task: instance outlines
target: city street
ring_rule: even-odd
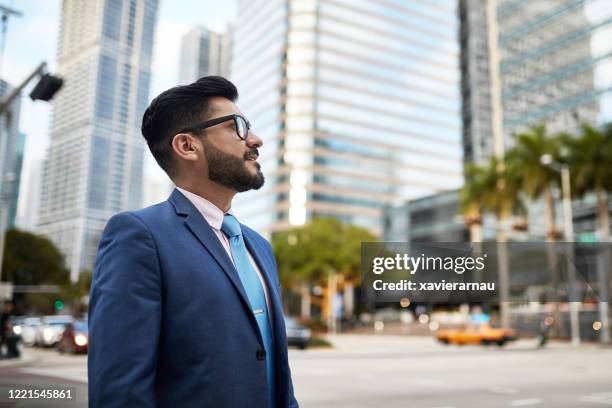
[[[482,408],[531,406],[542,407],[583,407],[612,406],[612,349],[604,350],[590,344],[574,349],[566,344],[552,344],[545,350],[535,349],[533,341],[523,340],[506,348],[466,346],[442,346],[427,337],[375,336],[342,336],[335,340],[336,349],[296,352],[290,355],[297,396],[304,407],[355,407]]]
[[[553,343],[544,350],[535,349],[533,340],[522,340],[502,349],[496,348],[441,346],[428,337],[415,337],[372,335],[343,335],[331,339],[335,345],[333,349],[290,350],[290,359],[297,396],[302,407],[405,407],[432,408],[521,407],[525,406],[546,407],[587,407],[612,406],[612,349],[603,349],[591,344],[573,348],[565,343]],[[51,350],[25,349],[25,362],[18,366],[0,366],[0,388],[27,384],[41,386],[63,385],[75,387],[78,404],[68,405],[86,407],[86,356],[62,356]],[[42,406],[22,403],[18,405],[0,403],[0,406],[15,407]],[[66,406],[59,404],[46,406]]]
[[[22,362],[7,360],[0,361],[0,407],[58,407],[87,407],[87,355],[61,355],[54,350],[44,349],[23,348]],[[72,388],[76,400],[70,403],[59,401],[52,403],[48,402],[20,400],[18,404],[8,402],[7,389],[18,389],[22,386],[33,389],[68,387]]]

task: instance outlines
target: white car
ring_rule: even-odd
[[[42,323],[41,318],[37,317],[25,317],[20,323],[13,326],[13,332],[17,335],[21,336],[21,340],[22,344],[29,346],[33,346],[35,344],[38,328]]]
[[[72,316],[62,315],[56,315],[52,316],[46,316],[42,319],[42,323],[37,329],[35,344],[39,346],[48,347],[54,346],[59,342],[64,331],[68,325],[74,322],[74,318]]]

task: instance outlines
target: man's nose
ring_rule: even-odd
[[[260,148],[263,144],[263,142],[253,131],[249,130],[247,137],[245,141],[247,146],[253,148]]]

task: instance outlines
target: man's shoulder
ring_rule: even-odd
[[[159,225],[172,214],[174,214],[172,205],[167,201],[163,202],[139,209],[121,212],[114,215],[109,219],[108,224],[109,225],[116,223],[122,224],[126,222],[130,222],[140,224],[150,229],[154,228]]]

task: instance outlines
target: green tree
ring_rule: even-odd
[[[57,247],[47,238],[27,232],[11,228],[6,234],[6,241],[2,271],[2,280],[18,285],[63,284],[69,280],[69,271],[65,268],[63,256]]]
[[[547,247],[547,255],[549,268],[551,272],[551,285],[556,290],[559,284],[558,255],[554,244],[559,234],[555,224],[555,205],[552,190],[553,185],[560,186],[560,176],[557,171],[542,162],[543,156],[549,155],[556,161],[560,161],[560,137],[549,136],[545,124],[532,127],[529,131],[516,135],[515,147],[507,153],[507,159],[512,165],[520,179],[521,190],[527,198],[534,200],[543,199],[545,207],[546,231],[546,240],[550,243]],[[553,313],[554,323],[553,329],[556,336],[561,332],[561,317],[558,296],[555,292],[553,300],[554,306]]]
[[[567,151],[567,162],[570,167],[570,172],[572,179],[572,195],[580,197],[593,192],[596,196],[597,208],[598,239],[603,242],[608,242],[610,238],[610,226],[608,202],[608,194],[612,189],[612,124],[608,124],[602,129],[595,128],[587,124],[583,124],[578,135],[565,134],[561,136],[563,144]],[[609,248],[598,255],[597,264],[598,286],[602,299],[609,299],[609,266],[612,260]],[[609,301],[598,302],[600,317],[602,322],[601,339],[602,343],[610,343],[609,314]]]
[[[487,194],[491,187],[488,183],[490,181],[485,167],[474,164],[467,164],[465,170],[465,183],[460,193],[460,210],[464,218],[465,223],[470,232],[470,241],[475,242],[482,242],[482,222],[484,201]]]
[[[277,259],[280,278],[283,285],[288,288],[300,288],[302,299],[309,299],[310,288],[313,283],[327,285],[330,276],[340,274],[349,287],[353,284],[359,284],[360,279],[361,242],[377,240],[370,232],[360,227],[343,223],[337,219],[329,218],[317,218],[307,225],[276,233],[272,239],[272,245]],[[302,302],[302,314],[307,316],[310,305]]]
[[[522,182],[519,170],[515,168],[514,163],[504,159],[499,159],[492,157],[484,170],[484,180],[485,192],[482,198],[482,207],[487,211],[495,215],[500,225],[504,226],[511,215],[516,214],[524,214],[524,207],[520,198]],[[507,242],[507,237],[505,228],[497,228],[497,242]]]
[[[13,229],[6,232],[5,249],[2,270],[2,281],[11,282],[15,285],[66,285],[69,280],[69,273],[64,264],[63,256],[56,246],[47,238],[23,231]],[[50,294],[15,294],[15,300],[19,309],[34,310],[44,312],[51,312],[53,301],[58,295]]]
[[[62,286],[60,294],[62,300],[69,302],[73,315],[80,315],[86,311],[86,304],[85,300],[89,293],[91,286],[92,276],[92,272],[88,270],[81,271],[76,282],[68,282]]]
[[[608,124],[601,131],[587,124],[583,124],[579,135],[562,134],[561,138],[563,146],[567,148],[567,155],[566,159],[569,165],[572,178],[572,194],[577,197],[583,197],[586,193],[594,192],[597,200],[597,217],[600,240],[608,241],[610,234],[608,200],[608,192],[612,191],[612,124]]]
[[[507,153],[506,158],[511,167],[520,181],[521,190],[530,200],[544,199],[546,219],[547,239],[554,242],[558,234],[555,224],[555,210],[552,186],[559,185],[559,173],[549,166],[542,163],[542,157],[547,154],[552,156],[555,160],[559,160],[559,139],[549,135],[544,124],[532,127],[529,131],[517,135],[515,147]]]
[[[470,238],[472,242],[481,242],[482,238],[480,230],[483,213],[491,213],[496,216],[498,225],[496,232],[500,294],[501,300],[500,304],[502,325],[509,325],[509,310],[508,306],[509,288],[509,259],[505,244],[507,240],[506,225],[508,220],[511,215],[523,209],[520,198],[521,179],[518,173],[511,163],[504,159],[499,159],[492,157],[484,166],[470,165],[466,167],[466,183],[460,194],[461,210],[470,228]]]
[[[485,184],[488,188],[483,201],[483,207],[496,216],[498,226],[496,230],[497,253],[499,281],[501,322],[504,327],[508,327],[510,323],[509,305],[510,263],[506,245],[507,239],[507,228],[508,220],[512,214],[523,212],[524,208],[520,199],[521,179],[517,170],[513,167],[513,163],[506,160],[492,157],[487,165],[485,172]]]

